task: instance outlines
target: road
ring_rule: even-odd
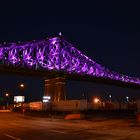
[[[83,120],[65,120],[61,119],[45,118],[39,118],[35,117],[23,116],[22,114],[10,113],[0,113],[0,140],[77,140],[75,139],[84,140],[139,140],[140,138],[140,125],[133,120],[126,120],[116,119],[108,120],[110,119],[96,120],[89,120],[91,121]]]

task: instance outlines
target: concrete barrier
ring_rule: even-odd
[[[80,119],[81,119],[81,114],[69,114],[65,116],[64,119],[67,120]]]
[[[0,113],[7,113],[11,112],[11,110],[0,110]]]

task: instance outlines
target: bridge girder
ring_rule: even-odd
[[[131,85],[140,86],[140,80],[139,78],[131,77],[112,71],[99,64],[85,55],[74,47],[73,45],[68,42],[61,36],[58,37],[50,38],[38,41],[33,41],[20,43],[16,43],[0,44],[0,71],[15,71],[19,73],[23,72],[32,74],[51,75],[47,77],[50,77],[63,74],[66,78],[71,79],[71,78],[78,79],[94,81],[103,81],[109,83],[114,83],[112,84],[120,83],[123,85]]]

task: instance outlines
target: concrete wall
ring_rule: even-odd
[[[128,102],[130,103],[126,102],[126,103],[113,102],[109,103],[111,102],[103,102],[101,103],[88,103],[88,109],[91,110],[105,109],[108,110],[126,110],[133,109],[137,109],[137,107],[138,105],[140,110],[140,101],[139,104],[138,102],[136,106],[136,103],[132,102]]]
[[[124,103],[115,102],[109,103],[111,102],[92,103],[94,102],[90,103],[87,103],[87,100],[63,100],[63,101],[47,103],[43,103],[43,105],[41,101],[37,102],[24,103],[24,105],[27,109],[28,108],[32,110],[47,110],[51,109],[55,111],[77,111],[94,110],[104,109],[109,110],[116,110],[120,109],[121,110],[138,109],[140,112],[140,100],[138,100],[135,104],[134,102]]]
[[[66,100],[66,101],[52,102],[52,110],[63,111],[74,111],[83,110],[87,110],[87,100]]]

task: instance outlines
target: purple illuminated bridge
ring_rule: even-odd
[[[133,86],[140,86],[140,79],[135,77],[131,77],[112,71],[97,63],[93,60],[88,57],[75,48],[72,44],[66,41],[62,36],[57,36],[59,37],[48,38],[43,40],[26,42],[20,43],[8,43],[0,44],[0,71],[7,72],[14,72],[19,73],[24,71],[26,73],[33,74],[38,74],[42,75],[46,77],[51,77],[62,76],[69,79],[79,79],[87,81],[87,80],[101,82],[106,83],[117,84]]]

